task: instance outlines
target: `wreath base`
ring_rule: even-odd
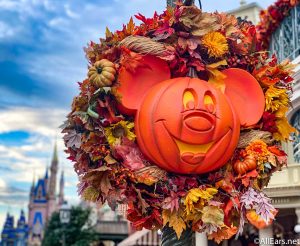
[[[178,238],[175,231],[174,232],[173,228],[166,226],[164,226],[162,230],[162,241],[161,246],[188,246],[195,245],[194,234],[191,228],[187,228],[187,229],[183,231],[179,239]]]

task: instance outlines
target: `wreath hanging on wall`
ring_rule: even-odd
[[[294,130],[289,124],[285,115],[290,102],[292,65],[287,62],[278,64],[275,56],[268,58],[267,53],[256,51],[256,27],[246,21],[239,21],[235,17],[221,13],[206,13],[194,6],[183,6],[179,2],[175,8],[169,8],[160,15],[156,13],[151,19],[139,14],[134,16],[142,23],[135,25],[132,18],[120,31],[112,32],[107,29],[105,38],[101,38],[99,43],[90,42],[85,50],[89,65],[86,79],[79,83],[80,94],[73,99],[72,109],[63,127],[64,138],[70,160],[74,162],[74,168],[79,177],[78,191],[83,199],[100,204],[107,202],[113,210],[120,204],[127,204],[127,218],[136,229],[159,229],[166,225],[173,228],[179,238],[184,229],[191,227],[193,231],[206,232],[209,238],[219,242],[242,232],[245,223],[249,222],[260,228],[271,223],[277,211],[262,190],[268,183],[272,174],[286,165],[287,159],[279,141],[287,141]]]

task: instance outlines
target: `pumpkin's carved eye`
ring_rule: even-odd
[[[207,111],[211,113],[214,113],[215,109],[215,99],[211,92],[209,91],[207,91],[204,96],[204,106]]]
[[[189,89],[185,91],[183,95],[183,105],[185,110],[190,110],[195,109],[195,108],[197,105],[197,96],[194,90],[190,89]]]

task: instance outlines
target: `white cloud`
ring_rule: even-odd
[[[27,107],[12,107],[10,108],[0,109],[0,133],[18,130],[22,130],[43,135],[54,138],[58,132],[58,128],[61,124],[65,118],[67,111],[62,109],[46,108],[39,108],[35,109]]]
[[[0,189],[2,189],[6,188],[6,183],[1,177],[0,179]]]
[[[64,7],[64,8],[66,12],[67,16],[73,19],[76,19],[80,17],[80,15],[74,12],[73,13],[73,9],[72,11],[71,8],[69,4],[65,4]]]
[[[0,39],[10,38],[11,37],[17,34],[17,29],[14,28],[10,26],[6,23],[2,21],[0,21]]]

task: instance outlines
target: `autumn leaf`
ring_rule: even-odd
[[[156,166],[148,166],[136,171],[135,173],[137,181],[137,182],[146,184],[146,185],[150,186],[156,183],[161,180],[164,180],[166,177],[166,172],[158,167]]]
[[[287,156],[287,155],[283,150],[279,149],[279,147],[275,145],[273,146],[269,146],[268,149],[269,151],[277,156]]]
[[[116,164],[117,162],[109,153],[104,159],[104,160],[108,166],[109,165]]]
[[[182,217],[181,217],[180,213],[175,211],[171,212],[171,210],[163,210],[162,215],[163,220],[163,224],[164,226],[168,224],[168,226],[173,228],[176,233],[178,239],[179,239],[182,233],[186,228],[186,224]]]
[[[247,187],[251,184],[250,183],[251,178],[256,178],[258,175],[258,173],[256,169],[253,170],[240,177],[243,185],[246,187]]]
[[[196,36],[202,36],[209,32],[218,30],[221,26],[218,22],[218,21],[217,17],[211,14],[203,12],[198,8],[194,6],[184,6],[180,8],[181,12],[181,14],[179,18],[179,22],[184,26],[186,30],[190,30],[193,35]]]
[[[216,225],[216,226],[220,227],[224,225],[224,214],[223,210],[217,207],[213,206],[205,206],[202,210],[203,216],[202,214],[202,219],[203,223]]]
[[[68,130],[66,134],[65,134],[63,138],[66,144],[66,147],[69,148],[75,147],[76,148],[80,148],[81,144],[81,133],[78,133],[74,130]]]
[[[242,205],[247,208],[251,208],[256,204],[259,202],[258,197],[258,192],[251,187],[242,195],[240,200]]]
[[[261,192],[260,192],[258,193],[257,194],[258,204],[256,208],[256,213],[267,223],[274,219],[274,214],[276,210],[272,204],[271,203],[271,199]]]
[[[195,188],[190,190],[185,198],[184,203],[186,207],[187,215],[194,211],[195,207],[195,204],[199,203],[203,206],[205,202],[211,200],[213,197],[218,191],[217,189],[213,188],[205,188],[203,189],[199,188]]]
[[[123,50],[120,62],[121,68],[133,73],[135,72],[137,68],[142,67],[147,67],[144,62],[143,56],[137,53],[130,51],[125,48],[123,48]]]
[[[137,197],[139,201],[138,205],[141,207],[143,213],[146,213],[146,209],[150,206],[145,200],[142,196],[141,191],[137,189],[135,189],[137,194]]]
[[[173,191],[171,191],[170,194],[170,196],[164,199],[162,206],[163,209],[169,209],[172,213],[175,209],[175,211],[178,211],[179,207],[179,199],[180,199],[177,194]]]
[[[233,226],[231,227],[226,227],[228,226],[224,227],[223,227],[217,230],[217,232],[214,232],[208,235],[208,239],[210,240],[214,240],[215,242],[219,244],[220,243],[224,240],[228,240],[229,239],[234,235],[237,233],[237,227]]]
[[[240,206],[240,202],[238,198],[239,197],[234,197],[236,198],[231,198],[227,203],[224,209],[225,221],[229,216],[229,215],[232,210],[233,209],[238,210]],[[226,224],[226,221],[225,222]]]
[[[99,190],[93,187],[94,186],[90,186],[86,188],[83,192],[81,196],[84,200],[88,201],[95,202],[98,200],[100,194]]]
[[[87,182],[88,184],[92,186],[96,189],[98,189],[104,193],[106,196],[111,188],[112,190],[111,182],[110,184],[109,171],[112,169],[106,166],[101,166],[100,168],[94,169],[89,171],[83,175],[82,180],[83,181]]]
[[[227,65],[227,61],[225,59],[223,60],[212,64],[206,65],[206,70],[208,71],[209,75],[209,79],[208,83],[218,88],[223,92],[225,91],[225,85],[224,80],[226,77],[226,75],[222,73],[219,69],[220,66],[225,66]]]
[[[112,32],[107,28],[109,27],[106,27],[106,29],[105,33],[106,39],[111,39],[113,36]]]
[[[134,34],[135,26],[134,22],[132,17],[131,17],[129,22],[126,27],[126,29],[127,35]]]
[[[216,188],[220,188],[224,190],[225,191],[230,194],[234,192],[235,190],[235,188],[233,184],[227,176],[223,179],[222,179],[215,183]]]

